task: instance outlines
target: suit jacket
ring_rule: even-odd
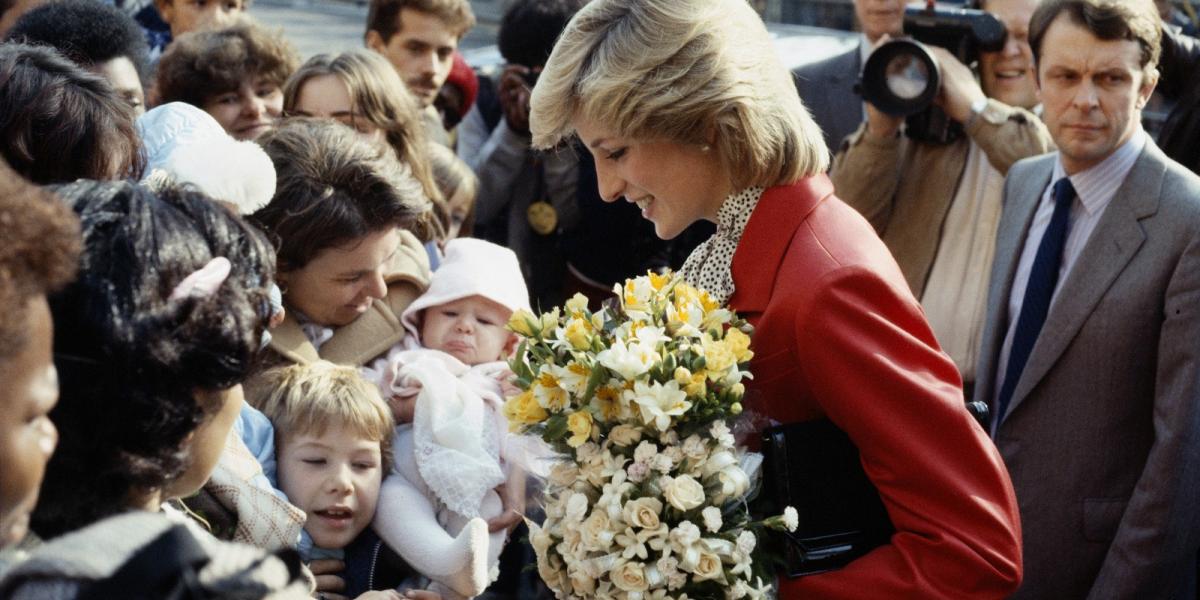
[[[826,145],[833,154],[837,152],[844,138],[855,130],[864,119],[862,98],[855,90],[861,68],[860,47],[856,46],[845,53],[799,67],[794,72],[795,82],[802,101],[824,133]]]
[[[1015,590],[1021,576],[1020,531],[1014,494],[997,451],[964,407],[958,370],[939,347],[896,263],[864,217],[835,197],[829,179],[823,175],[766,190],[751,217],[731,263],[735,289],[730,305],[754,324],[752,373],[745,402],[747,409],[782,424],[826,417],[843,429],[859,448],[864,469],[878,489],[897,531],[889,542],[838,571],[781,581],[781,598],[1002,598]]]
[[[1025,534],[1026,579],[1015,598],[1193,598],[1200,489],[1200,185],[1200,180],[1148,143],[1102,217],[1058,293],[995,435],[1017,492]],[[975,398],[989,403],[994,399],[997,362],[1009,323],[1008,302],[1017,265],[1037,204],[1049,182],[1057,153],[1020,162],[1012,168],[1005,184],[1005,212],[1000,223]]]

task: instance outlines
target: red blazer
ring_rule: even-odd
[[[1021,539],[1017,506],[1011,482],[995,446],[964,408],[960,377],[952,361],[943,353],[895,261],[868,222],[834,195],[832,183],[822,174],[791,185],[767,189],[753,213],[731,263],[736,290],[730,305],[756,326],[746,407],[781,423],[828,417],[848,434],[859,449],[865,472],[878,488],[896,530],[890,542],[838,571],[780,581],[780,598],[942,598],[958,600],[1006,597],[1017,589],[1021,576]]]

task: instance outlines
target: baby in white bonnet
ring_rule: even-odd
[[[448,241],[444,260],[433,276],[429,289],[406,309],[401,318],[409,334],[404,343],[363,371],[378,383],[399,424],[393,445],[395,468],[383,483],[374,525],[379,536],[414,568],[434,582],[431,588],[449,598],[477,596],[497,575],[498,558],[507,537],[504,530],[489,534],[486,520],[498,517],[504,509],[495,488],[506,482],[510,468],[505,459],[506,426],[501,409],[511,373],[506,362],[518,340],[505,326],[514,311],[529,308],[528,294],[515,253],[511,250],[482,240],[464,238]]]

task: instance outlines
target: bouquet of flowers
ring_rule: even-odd
[[[797,513],[789,506],[782,515],[755,522],[745,503],[762,458],[736,446],[729,422],[741,412],[752,327],[674,274],[649,274],[613,288],[619,299],[594,313],[588,310],[586,298],[578,294],[561,309],[538,315],[519,310],[507,325],[524,339],[511,366],[522,392],[506,401],[504,411],[514,432],[539,435],[565,457],[550,469],[544,497],[546,518],[543,525],[529,524],[539,575],[559,598],[676,599],[725,599],[769,597],[772,576],[755,563],[758,535],[764,528],[795,530]]]

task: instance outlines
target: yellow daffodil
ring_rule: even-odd
[[[540,324],[540,320],[530,312],[524,309],[518,309],[511,316],[507,324],[508,329],[521,336],[530,337],[534,336],[534,328],[536,324]]]

